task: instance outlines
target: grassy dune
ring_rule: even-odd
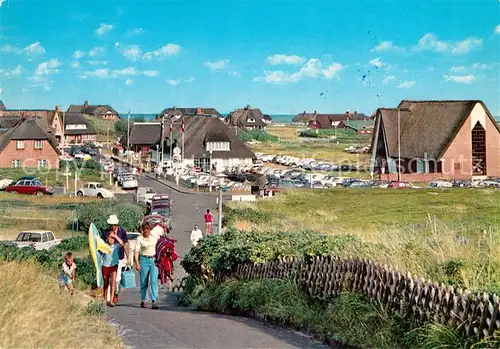
[[[471,289],[484,289],[500,291],[500,196],[498,190],[385,190],[381,189],[367,190],[306,190],[285,192],[272,199],[261,200],[255,203],[230,203],[230,207],[237,208],[234,226],[243,230],[268,231],[295,231],[306,229],[322,234],[358,236],[368,247],[363,250],[344,251],[348,255],[367,258],[398,266],[403,270],[439,281],[447,282]]]
[[[104,318],[87,314],[85,308],[88,302],[88,298],[82,295],[76,295],[72,297],[66,292],[61,292],[55,279],[44,274],[35,265],[25,264],[0,262],[0,317],[0,346],[6,348],[125,348],[115,329],[110,326]]]

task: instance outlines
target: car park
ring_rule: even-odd
[[[101,183],[95,182],[89,182],[91,183],[84,184],[77,192],[77,196],[83,197],[84,196],[90,197],[105,198],[110,198],[108,199],[114,198],[114,193],[104,187]]]

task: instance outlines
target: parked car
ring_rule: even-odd
[[[411,188],[415,189],[420,187],[415,186],[411,183],[409,182],[397,181],[393,181],[389,183],[388,188],[401,189],[407,188]]]
[[[77,196],[83,197],[84,196],[94,197],[101,198],[114,198],[114,193],[109,190],[105,188],[104,188],[102,184],[97,182],[91,182],[82,186],[77,192]]]
[[[37,250],[46,250],[50,248],[60,244],[61,240],[55,238],[54,233],[50,231],[40,230],[34,230],[32,231],[26,231],[20,232],[15,240],[11,242],[11,244],[20,247],[32,247]]]
[[[11,185],[13,181],[14,180],[8,179],[3,179],[1,180],[0,181],[0,190],[5,190],[7,186]]]
[[[453,186],[453,184],[451,182],[443,180],[434,180],[430,182],[429,181],[428,188],[452,188]]]
[[[143,203],[147,205],[152,203],[151,202],[152,198],[156,195],[156,193],[152,188],[148,187],[140,187],[137,189],[136,198],[136,202],[139,203]]]
[[[349,183],[348,188],[369,188],[371,187],[370,183],[366,181],[362,181],[358,180],[359,181],[353,181]]]
[[[43,185],[39,179],[35,177],[21,177],[19,180],[5,188],[5,191],[15,193],[22,194],[39,195],[37,196],[46,195],[53,195],[54,192],[52,187],[47,186]]]
[[[122,179],[122,183],[121,185],[123,189],[137,189],[138,185],[138,182],[135,176],[127,176]]]

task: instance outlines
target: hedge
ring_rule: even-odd
[[[101,231],[107,228],[107,220],[110,215],[117,215],[121,226],[127,231],[137,231],[145,213],[145,208],[133,203],[114,200],[103,200],[100,201],[82,204],[76,209],[79,224],[81,231],[87,231],[92,222]]]

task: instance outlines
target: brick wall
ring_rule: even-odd
[[[24,141],[24,149],[16,149],[17,141],[13,140],[0,152],[0,167],[8,168],[12,167],[12,162],[15,160],[20,160],[20,167],[24,167],[37,168],[39,160],[47,160],[47,168],[59,168],[59,155],[49,142],[45,140],[42,143],[42,149],[35,149],[35,140],[28,140]]]

